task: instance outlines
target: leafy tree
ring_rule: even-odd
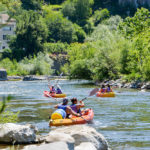
[[[13,56],[18,60],[22,59],[22,55],[25,56],[36,54],[40,51],[43,51],[43,43],[46,41],[47,37],[47,32],[48,34],[47,28],[45,24],[40,17],[40,15],[36,12],[29,10],[31,11],[24,11],[23,14],[19,15],[17,18],[16,35],[10,42],[10,48],[11,48],[13,52]],[[21,56],[18,56],[19,55]]]
[[[43,0],[21,0],[22,4],[22,8],[28,10],[41,10]]]
[[[94,12],[93,19],[95,26],[96,26],[102,21],[108,18],[109,16],[109,11],[106,9],[101,9],[103,10],[98,10]]]
[[[85,33],[82,29],[82,28],[77,25],[72,23],[72,22],[65,18],[63,18],[62,14],[59,12],[55,12],[51,10],[48,9],[49,7],[45,8],[44,7],[45,17],[45,21],[48,27],[49,32],[48,35],[48,42],[56,42],[60,41],[61,42],[65,42],[70,43],[78,41],[79,42],[83,42],[83,41],[85,38]]]
[[[62,10],[63,15],[73,22],[74,22],[80,25],[80,26],[84,26],[86,24],[86,20],[88,20],[88,19],[92,13],[92,11],[91,7],[93,3],[93,0],[67,0],[64,4]]]
[[[133,80],[134,79],[139,78],[145,80],[150,80],[150,75],[149,77],[150,69],[150,43],[149,39],[150,35],[150,28],[148,28],[146,32],[144,31],[133,38],[133,44],[131,49],[130,49],[128,58],[130,61],[128,63],[128,69],[130,72]]]
[[[120,23],[119,28],[122,32],[127,38],[131,38],[144,31],[146,31],[150,24],[150,13],[148,9],[142,8],[140,9],[138,9],[134,16],[132,18],[128,17],[122,22]]]

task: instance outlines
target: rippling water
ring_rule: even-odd
[[[92,126],[98,131],[104,135],[108,142],[112,150],[150,150],[150,92],[141,92],[136,90],[118,89],[113,89],[116,93],[116,98],[98,98],[95,96],[88,98],[85,102],[87,108],[92,108],[95,114],[93,124],[89,124]],[[48,118],[50,114],[54,111],[54,105],[62,101],[59,98],[59,100],[43,97],[43,90],[49,90],[47,85],[47,81],[28,81],[30,82],[22,81],[6,81],[4,82],[0,82],[0,97],[10,94],[14,96],[14,97],[8,104],[11,111],[15,112],[20,111],[18,124],[25,124],[29,123],[35,125],[39,130],[40,134],[47,134],[51,130],[48,125]],[[81,99],[87,96],[92,89],[96,87],[87,84],[86,85],[87,81],[81,80],[72,80],[70,81],[66,80],[62,80],[58,82],[62,88],[63,92],[66,93],[69,98],[74,97]],[[52,84],[57,81],[51,81]],[[2,147],[0,144],[0,148]]]

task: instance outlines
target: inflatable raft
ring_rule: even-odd
[[[66,96],[66,94],[61,94],[51,93],[48,91],[44,91],[44,96],[47,97],[62,98],[65,98]]]
[[[92,109],[88,109],[83,111],[82,112],[83,115],[80,117],[73,116],[71,119],[67,118],[66,119],[62,119],[50,120],[49,125],[50,126],[60,126],[64,125],[65,126],[79,124],[84,124],[89,122],[93,120],[94,114],[93,110]]]
[[[104,93],[98,92],[96,96],[99,97],[115,97],[115,93],[113,92],[108,92]]]

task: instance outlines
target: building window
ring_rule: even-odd
[[[3,31],[11,31],[11,27],[7,26],[5,26],[4,28],[3,26]]]
[[[5,49],[5,46],[2,46],[2,49]]]
[[[10,35],[3,35],[3,40],[9,40],[10,39]]]

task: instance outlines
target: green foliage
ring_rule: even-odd
[[[135,78],[140,78],[144,80],[150,80],[149,71],[150,73],[150,66],[149,68],[150,62],[150,38],[149,40],[150,34],[150,28],[145,32],[143,32],[137,35],[133,40],[132,48],[130,49],[128,59],[130,60],[128,64],[128,69],[131,73],[131,75]]]
[[[24,58],[20,63],[19,61],[19,65],[23,68],[21,69],[24,70],[28,72],[28,74],[44,75],[48,75],[52,74],[52,70],[51,67],[53,62],[52,61],[49,57],[48,54],[45,54],[40,52],[37,54],[37,58],[35,55],[33,58],[31,56],[30,59]]]
[[[9,110],[5,111],[6,107],[8,110],[9,106],[8,108],[6,104],[13,98],[10,96],[6,97],[3,97],[3,101],[1,102],[0,100],[0,123],[5,123],[12,122],[10,123],[15,122],[18,120],[18,116],[19,112],[15,113],[14,113],[10,111]]]
[[[27,56],[31,55],[36,54],[40,51],[43,51],[43,43],[46,41],[47,37],[47,28],[45,24],[41,18],[40,17],[38,13],[30,10],[29,12],[25,11],[22,12],[24,13],[18,16],[17,15],[17,20],[16,35],[10,42],[10,48],[12,49],[13,53],[13,58],[20,60],[22,56],[22,55]],[[18,55],[19,52],[19,57]]]
[[[0,68],[3,68],[7,70],[7,74],[10,75],[25,75],[28,73],[26,71],[22,70],[21,66],[19,66],[19,65],[16,61],[16,60],[11,61],[9,58],[6,58],[0,61]]]
[[[62,10],[63,15],[73,22],[74,22],[80,25],[80,26],[84,26],[86,24],[86,20],[88,20],[88,19],[92,13],[92,11],[91,7],[93,4],[93,0],[67,0],[64,4]]]
[[[51,4],[60,4],[66,0],[45,0],[45,1],[50,3]]]
[[[142,8],[140,9],[138,9],[134,16],[135,17],[129,18],[131,17],[127,17],[124,21],[120,23],[119,28],[124,35],[128,38],[131,38],[144,31],[146,31],[150,24],[150,13],[148,9]]]
[[[94,13],[93,17],[94,25],[96,26],[101,22],[109,17],[109,11],[107,9],[104,9],[100,10],[96,10]]]
[[[85,38],[85,33],[82,29],[82,28],[77,25],[73,24],[72,22],[65,18],[63,18],[62,14],[58,12],[53,12],[52,10],[48,10],[51,8],[49,7],[44,7],[45,15],[45,21],[48,27],[49,32],[48,35],[48,42],[59,42],[57,41],[70,43],[75,42],[83,42],[83,41]]]
[[[21,0],[22,4],[22,8],[28,10],[41,10],[43,0]]]
[[[66,43],[62,43],[59,42],[55,43],[44,43],[44,50],[45,48],[46,52],[51,53],[58,53],[56,54],[61,53],[65,53],[67,48],[69,45]]]

